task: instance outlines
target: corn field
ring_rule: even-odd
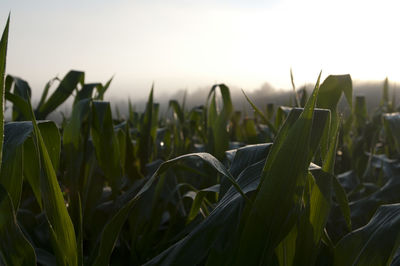
[[[390,100],[388,81],[383,84],[381,105],[372,113],[368,113],[365,97],[353,97],[351,75],[332,75],[320,82],[319,76],[311,94],[297,92],[293,83],[294,106],[276,106],[267,103],[260,109],[243,93],[254,110],[254,115],[248,116],[234,108],[228,87],[223,84],[213,85],[202,106],[188,109],[184,101],[170,100],[167,115],[159,114],[159,105],[154,102],[152,87],[145,109],[137,111],[130,103],[127,118],[113,114],[109,102],[103,100],[110,83],[85,83],[84,72],[70,71],[63,79],[54,78],[48,82],[37,105],[33,107],[29,82],[15,76],[5,75],[9,24],[8,20],[0,42],[0,87],[1,91],[0,132],[0,265],[341,265],[400,265],[400,117],[394,98]],[[67,100],[72,98],[71,114],[58,123],[45,119]],[[337,106],[341,98],[345,99],[350,113],[343,116]],[[11,121],[4,121],[5,108],[11,112]]]

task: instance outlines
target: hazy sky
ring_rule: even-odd
[[[12,74],[25,78],[35,90],[34,94],[38,95],[47,80],[57,75],[62,76],[70,69],[85,70],[87,82],[105,81],[115,73],[115,79],[109,94],[121,97],[128,95],[132,97],[147,94],[153,80],[158,92],[186,88],[190,90],[217,82],[223,82],[249,90],[260,87],[266,80],[275,87],[290,87],[289,71],[292,66],[297,85],[315,81],[320,70],[324,70],[322,75],[350,73],[354,79],[383,80],[387,75],[391,81],[400,81],[400,38],[398,16],[400,2],[396,1],[302,0],[243,1],[215,0],[192,1],[186,0],[140,0],[136,1],[120,0],[109,1],[101,0],[36,0],[0,0],[0,22],[3,28],[9,11],[11,11],[11,22],[7,71]]]

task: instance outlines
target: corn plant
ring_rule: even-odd
[[[113,114],[110,103],[103,99],[113,79],[104,83],[85,83],[85,74],[80,71],[69,71],[63,79],[53,78],[48,82],[37,105],[32,108],[31,97],[32,91],[28,82],[16,76],[6,75],[6,60],[9,23],[8,18],[0,43],[0,87],[1,91],[0,136],[0,265],[291,265],[400,265],[400,167],[400,114],[396,112],[395,98],[389,102],[389,82],[384,82],[381,106],[372,114],[368,114],[366,98],[356,96],[354,104],[351,75],[330,75],[322,83],[319,76],[311,94],[296,89],[292,72],[291,77],[295,97],[290,97],[295,106],[277,106],[267,102],[264,107],[256,106],[244,92],[244,96],[254,111],[253,117],[234,109],[228,86],[221,84],[213,85],[202,106],[187,108],[185,101],[169,100],[169,115],[160,114],[160,105],[154,101],[155,86],[151,87],[145,110],[136,110],[129,101],[128,119],[117,109]],[[71,113],[59,124],[46,119],[72,96]],[[343,96],[351,112],[343,116],[338,105]],[[4,119],[5,100],[12,111],[10,121]]]

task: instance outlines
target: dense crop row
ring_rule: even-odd
[[[8,21],[0,43],[0,105],[12,109],[12,121],[4,122],[4,110],[0,110],[0,160],[0,265],[143,265],[391,265],[400,265],[399,247],[400,237],[400,114],[396,112],[394,101],[389,101],[387,81],[383,87],[382,104],[372,115],[367,113],[365,98],[357,96],[353,104],[352,83],[350,75],[330,76],[320,84],[319,77],[311,96],[295,94],[296,107],[266,105],[265,110],[260,110],[248,99],[255,111],[252,118],[234,110],[228,86],[219,84],[212,87],[204,105],[187,110],[184,102],[170,100],[168,112],[172,115],[160,117],[158,104],[153,102],[152,88],[144,112],[137,112],[131,105],[126,119],[113,118],[109,102],[102,100],[110,84],[86,84],[83,72],[71,71],[62,80],[54,79],[48,83],[37,106],[31,105],[31,90],[27,82],[15,76],[5,75],[8,28]],[[70,97],[74,97],[71,114],[58,125],[45,118]],[[352,112],[346,118],[340,115],[336,107],[343,94]]]

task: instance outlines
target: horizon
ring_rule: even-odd
[[[354,81],[383,81],[385,77],[396,84],[400,79],[396,66],[400,59],[397,49],[400,41],[395,35],[397,1],[384,1],[379,3],[372,1],[323,1],[309,0],[299,3],[289,0],[259,1],[246,2],[221,0],[216,2],[206,1],[194,4],[184,0],[162,1],[138,1],[134,3],[124,0],[109,3],[105,1],[84,1],[54,2],[47,0],[33,3],[27,0],[17,2],[7,0],[0,3],[0,18],[3,24],[11,11],[11,18],[7,73],[18,76],[28,81],[32,88],[34,98],[38,97],[47,81],[57,75],[61,78],[71,69],[84,70],[87,82],[106,82],[111,76],[115,76],[107,97],[146,97],[153,81],[157,93],[170,95],[181,89],[192,91],[218,83],[251,91],[259,89],[266,83],[277,89],[291,89],[289,69],[293,69],[295,83],[298,88],[307,83],[314,83],[322,69],[322,79],[331,74],[350,74]]]

